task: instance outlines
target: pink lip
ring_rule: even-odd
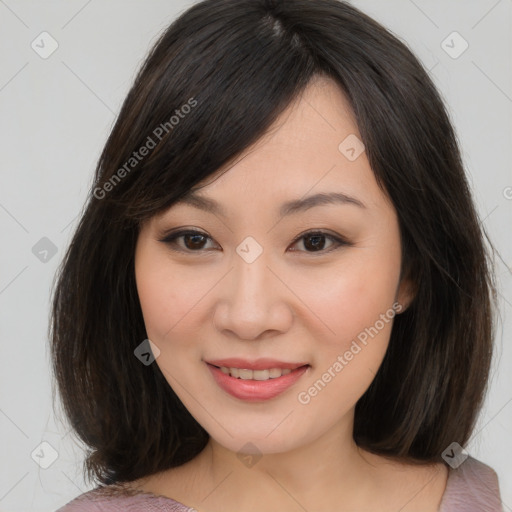
[[[280,361],[268,358],[264,358],[253,361],[246,360],[241,358],[226,358],[228,359],[204,361],[212,366],[222,367],[257,370],[261,370],[274,368],[289,369],[293,370],[309,363],[304,362],[293,363]]]
[[[305,365],[298,367],[294,365],[294,369],[288,374],[280,377],[264,381],[250,380],[246,380],[235,378],[225,374],[218,368],[212,364],[206,363],[216,382],[220,388],[236,398],[251,402],[255,402],[267,400],[276,397],[292,386],[308,369],[309,365]],[[234,367],[238,368],[253,369],[249,367],[241,365],[239,359],[237,364],[233,364],[235,360],[230,359],[228,360],[223,360],[221,366]],[[274,368],[286,368],[281,364],[287,364],[274,361],[269,365],[267,359],[265,363],[261,369]],[[257,365],[262,366],[261,360]],[[229,362],[229,364],[223,363]]]

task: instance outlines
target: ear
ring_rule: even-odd
[[[417,289],[416,283],[409,277],[403,277],[400,282],[397,291],[395,298],[395,301],[401,305],[402,307],[399,313],[406,311],[416,295]]]

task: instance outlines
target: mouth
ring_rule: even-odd
[[[245,401],[263,401],[278,396],[298,381],[307,371],[311,366],[307,363],[290,363],[271,360],[261,360],[254,362],[230,359],[219,361],[205,361],[218,386],[232,396]]]
[[[217,368],[219,368],[221,372],[234,378],[245,380],[251,380],[264,381],[281,377],[290,373],[294,370],[287,368],[274,368],[259,370],[254,370],[243,368],[230,367],[220,366],[220,367],[213,365]]]

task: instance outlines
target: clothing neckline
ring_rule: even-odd
[[[126,487],[126,485],[121,483],[122,484],[112,484],[107,487],[119,489],[121,493],[127,496],[139,496],[143,498],[153,499],[167,501],[180,506],[186,509],[190,512],[199,512],[197,509],[164,495],[154,493],[150,491],[146,491],[139,489],[134,489]],[[444,492],[441,498],[440,506],[439,510],[442,510],[443,504],[451,489],[454,479],[451,475],[454,475],[453,467],[447,466],[448,470],[448,475]]]

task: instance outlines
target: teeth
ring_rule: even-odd
[[[288,374],[293,370],[289,369],[284,369],[276,368],[261,370],[255,370],[234,368],[220,367],[220,370],[225,374],[235,378],[239,378],[245,380],[257,380],[262,381],[277,378]]]
[[[276,378],[282,375],[281,369],[277,368],[273,368],[273,369],[268,370],[270,379],[271,378]]]

